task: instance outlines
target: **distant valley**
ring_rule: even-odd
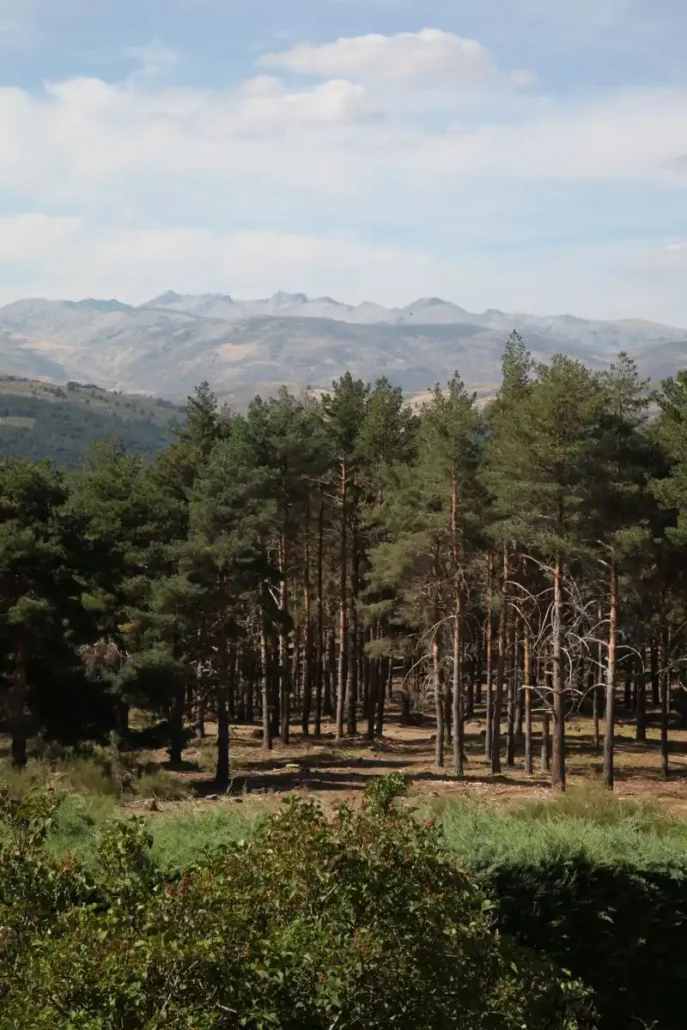
[[[687,361],[687,330],[638,320],[592,321],[567,315],[546,317],[490,310],[477,315],[439,298],[423,298],[405,307],[389,309],[373,303],[352,306],[326,297],[310,299],[303,294],[278,293],[265,300],[242,301],[223,294],[185,295],[169,292],[136,307],[113,300],[51,301],[39,299],[21,300],[0,308],[0,374],[62,383],[72,380],[95,383],[105,389],[148,394],[180,402],[205,378],[221,398],[241,408],[255,392],[270,393],[283,383],[296,390],[305,385],[322,390],[346,369],[368,381],[384,375],[414,397],[458,370],[469,386],[486,396],[497,387],[504,341],[514,328],[522,334],[535,357],[542,360],[561,350],[600,368],[622,349],[637,359],[643,374],[656,380],[673,373]]]

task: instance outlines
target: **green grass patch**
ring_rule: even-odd
[[[190,804],[176,807],[151,821],[150,827],[153,837],[152,858],[163,871],[169,874],[180,873],[232,843],[249,837],[264,818],[264,813],[257,807],[245,802],[240,805],[233,802],[218,802],[208,809],[201,809],[196,805]]]

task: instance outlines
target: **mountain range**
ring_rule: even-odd
[[[89,299],[78,301],[31,299],[17,301],[0,308],[0,374],[59,382],[80,381],[111,389],[181,400],[205,378],[219,396],[240,407],[256,392],[270,393],[283,383],[294,389],[307,385],[316,389],[327,388],[345,369],[368,381],[384,375],[411,395],[419,394],[458,371],[469,386],[486,396],[497,387],[504,342],[514,328],[520,332],[536,358],[543,360],[561,351],[602,368],[622,349],[636,358],[643,374],[656,380],[673,373],[687,362],[687,330],[639,320],[591,321],[569,315],[545,316],[489,310],[478,315],[439,298],[422,298],[403,308],[386,308],[375,303],[345,304],[328,297],[311,299],[303,294],[278,293],[267,299],[242,301],[225,294],[183,295],[171,291],[137,307],[114,300]]]

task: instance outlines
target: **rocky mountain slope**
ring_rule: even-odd
[[[566,315],[546,317],[489,310],[477,315],[439,298],[420,299],[406,307],[389,309],[370,303],[353,306],[328,298],[309,299],[303,294],[279,293],[268,299],[244,301],[220,294],[182,296],[171,291],[137,308],[114,300],[54,301],[27,299],[0,308],[0,373],[58,381],[90,381],[104,388],[149,393],[180,401],[205,378],[220,396],[240,405],[255,392],[270,392],[281,384],[327,388],[344,369],[370,381],[383,374],[411,394],[418,394],[458,369],[468,385],[486,394],[496,387],[504,341],[513,328],[519,329],[536,357],[543,359],[560,350],[600,367],[622,348],[637,358],[644,374],[659,377],[673,371],[687,359],[687,330],[632,320],[612,322],[590,321]]]

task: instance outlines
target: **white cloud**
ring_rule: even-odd
[[[678,173],[687,148],[687,90],[644,89],[570,102],[503,87],[496,60],[477,43],[425,32],[339,41],[328,47],[297,46],[280,56],[294,72],[310,70],[323,79],[307,85],[262,72],[229,89],[171,87],[150,73],[111,83],[95,77],[62,79],[35,91],[0,87],[0,189],[25,211],[24,222],[0,222],[0,259],[8,263],[14,246],[32,292],[69,295],[103,294],[139,299],[172,286],[185,290],[223,289],[250,294],[283,288],[400,302],[420,293],[445,293],[469,306],[533,307],[671,318],[684,307],[674,273],[664,270],[672,285],[654,291],[666,313],[662,316],[647,295],[638,313],[634,273],[618,250],[569,250],[581,264],[546,248],[546,238],[602,231],[609,217],[602,203],[587,204],[585,191],[600,190],[603,196],[633,195],[615,217],[626,236],[648,222],[659,193],[663,211],[684,198],[686,178]],[[162,67],[162,55],[136,50],[145,68]],[[389,248],[370,241],[385,236],[412,241]],[[676,224],[661,246],[680,236],[683,226]],[[343,224],[352,231],[347,237],[333,231]]]
[[[417,33],[405,32],[390,36],[379,34],[341,38],[332,43],[322,44],[301,43],[287,51],[263,55],[259,62],[263,66],[290,72],[322,76],[341,76],[364,82],[404,83],[419,86],[448,86],[471,89],[496,77],[497,66],[493,55],[477,41],[437,29],[427,28]],[[516,85],[530,85],[534,79],[531,73],[516,72],[513,80]]]
[[[178,61],[178,54],[172,49],[164,45],[157,37],[145,45],[125,47],[125,55],[139,64],[137,74],[145,76],[157,74],[162,71],[173,67]]]
[[[0,217],[0,267],[4,264],[16,270],[18,266],[27,265],[30,269],[35,266],[36,261],[56,260],[70,240],[77,237],[83,225],[82,219],[75,217],[53,217],[35,212],[17,215]]]

